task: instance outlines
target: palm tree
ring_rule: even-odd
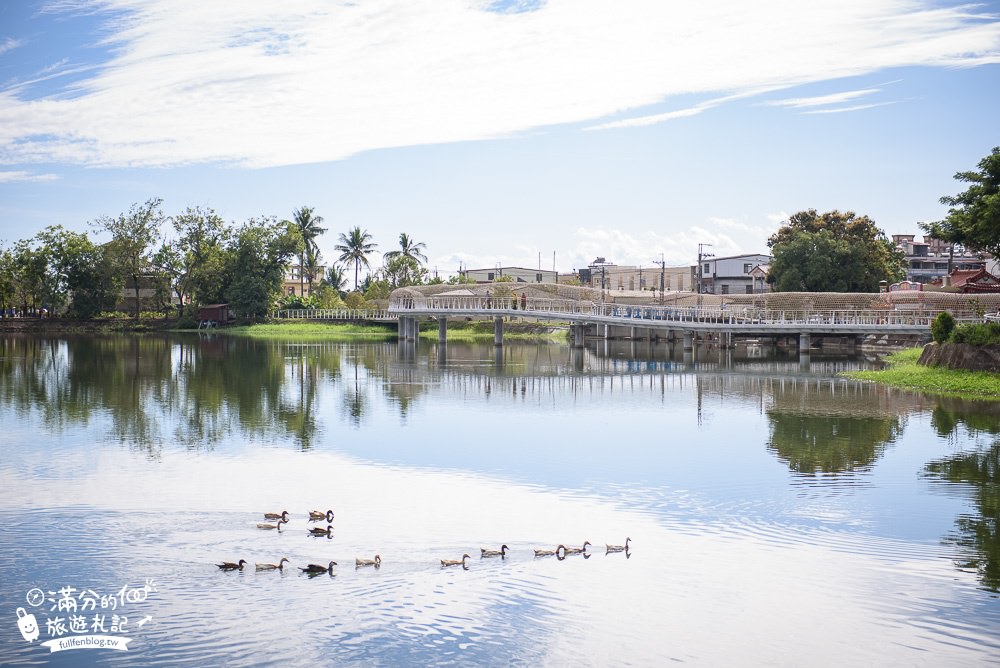
[[[358,288],[358,273],[362,263],[367,269],[370,265],[367,256],[375,251],[378,245],[371,241],[372,237],[367,231],[362,231],[360,227],[355,227],[346,234],[340,233],[339,244],[335,246],[335,250],[341,253],[338,262],[346,263],[354,262],[355,269],[355,292]]]
[[[320,255],[315,239],[319,235],[324,233],[328,230],[319,226],[323,221],[322,217],[313,215],[314,208],[304,206],[293,212],[294,223],[301,235],[303,242],[303,247],[299,254],[300,296],[304,297],[304,284],[307,271],[307,257],[309,261],[309,286],[311,291],[316,267],[319,263]]]
[[[339,293],[343,293],[343,289],[346,282],[346,277],[344,273],[344,269],[340,266],[336,264],[328,268],[327,273],[324,280]]]
[[[414,261],[419,265],[428,260],[422,249],[426,249],[426,244],[422,242],[416,242],[405,232],[400,234],[399,239],[400,250],[393,250],[385,254],[385,259],[389,260],[397,258],[406,258]]]

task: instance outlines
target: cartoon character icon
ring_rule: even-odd
[[[39,636],[39,628],[35,616],[26,612],[24,608],[18,607],[16,611],[18,619],[17,623],[20,631],[24,639],[29,642],[37,640]]]

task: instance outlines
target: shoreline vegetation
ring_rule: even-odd
[[[955,370],[939,367],[924,366],[918,363],[922,350],[918,347],[895,352],[886,357],[887,367],[881,370],[844,372],[842,376],[853,379],[874,382],[897,388],[968,399],[988,401],[1000,400],[1000,373],[985,371]]]

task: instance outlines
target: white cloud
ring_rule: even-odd
[[[0,183],[21,182],[36,182],[53,181],[59,179],[55,174],[38,174],[26,171],[0,171]]]
[[[820,106],[842,103],[849,100],[879,92],[882,89],[876,88],[867,89],[842,92],[821,96],[780,100],[767,102],[768,106],[792,107],[796,108]]]
[[[174,0],[103,0],[112,58],[98,69],[48,98],[29,100],[30,83],[0,93],[0,163],[9,164],[40,162],[125,166],[221,162],[256,167],[328,161],[379,148],[486,139],[556,124],[594,122],[649,108],[679,95],[742,95],[904,66],[961,66],[1000,62],[1000,22],[967,6],[941,7],[931,1],[849,0],[690,3],[681,5],[654,0],[569,0],[489,5],[534,11],[484,11],[484,4],[462,0],[367,0],[363,3],[218,1],[179,4]],[[658,122],[704,111],[704,105],[596,125],[607,128]],[[78,6],[63,2],[56,9]]]
[[[8,37],[0,41],[0,56],[24,45],[24,40],[15,39],[15,38]]]
[[[896,104],[899,102],[897,101],[889,101],[885,102],[849,106],[847,107],[838,107],[830,109],[813,109],[802,113],[807,114],[821,114],[840,113],[863,110]]]

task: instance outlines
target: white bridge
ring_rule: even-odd
[[[612,328],[628,327],[627,337],[639,338],[643,335],[670,338],[679,333],[687,345],[695,333],[708,332],[730,336],[799,336],[801,343],[808,345],[810,336],[835,336],[854,337],[889,334],[929,337],[931,323],[938,309],[870,309],[818,310],[814,309],[770,310],[747,305],[701,306],[661,306],[552,299],[441,295],[433,296],[392,295],[387,313],[399,318],[399,339],[411,340],[416,337],[419,320],[432,318],[438,320],[440,337],[444,338],[448,318],[493,318],[495,323],[495,343],[501,346],[504,320],[512,318],[569,323],[575,346],[582,346],[586,326],[604,326],[604,336],[608,336]]]

